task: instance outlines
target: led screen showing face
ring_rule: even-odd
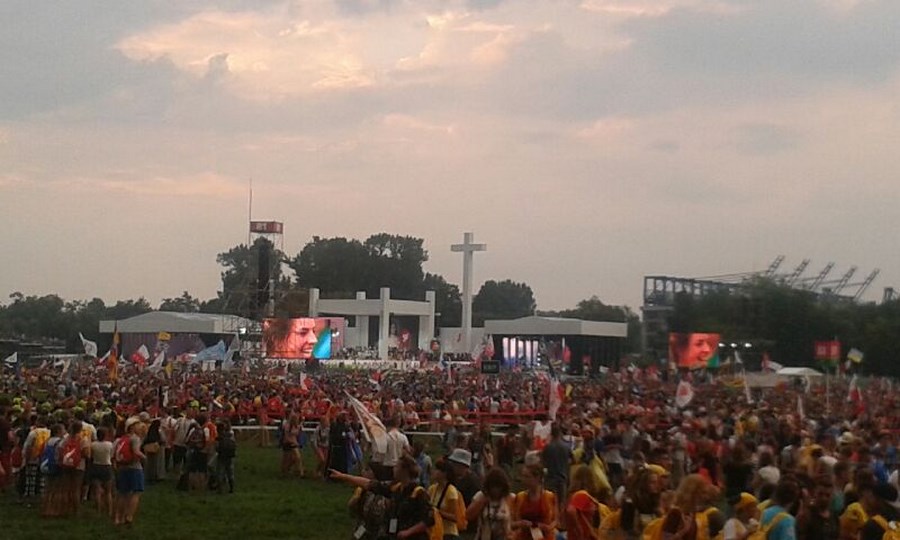
[[[712,333],[670,333],[669,338],[669,362],[680,368],[695,369],[710,367],[718,366],[718,354],[720,339],[720,335]]]
[[[263,322],[263,338],[266,349],[266,356],[272,358],[307,360],[311,358],[324,359],[331,358],[333,351],[342,349],[344,320],[339,318],[297,318],[295,319],[268,319]]]

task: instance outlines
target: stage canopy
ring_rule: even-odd
[[[542,336],[573,336],[623,338],[627,338],[627,324],[618,322],[603,322],[551,317],[530,316],[512,320],[490,320],[485,322],[485,333],[493,335]]]
[[[777,374],[781,376],[798,377],[820,377],[824,374],[812,368],[804,367],[785,367],[777,371]]]
[[[145,334],[153,334],[161,332],[184,334],[233,334],[250,327],[253,323],[248,319],[233,315],[217,314],[154,311],[119,321],[108,320],[100,321],[99,328],[100,333],[112,333],[117,329],[119,333],[126,334],[140,333]]]

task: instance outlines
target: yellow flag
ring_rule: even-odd
[[[160,331],[162,332],[159,332],[157,337],[159,342],[160,341],[167,341],[171,340],[171,336],[170,333],[164,331]]]

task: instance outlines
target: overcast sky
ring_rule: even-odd
[[[110,300],[145,296],[153,303],[186,290],[207,299],[220,285],[215,255],[247,239],[247,180],[254,179],[254,217],[285,222],[285,250],[293,254],[314,235],[364,238],[380,231],[421,236],[431,255],[427,270],[461,282],[461,259],[448,248],[470,230],[490,248],[476,257],[476,282],[509,278],[531,284],[543,309],[565,308],[594,293],[609,302],[639,305],[643,274],[698,276],[765,268],[778,253],[787,255],[785,269],[811,257],[809,275],[834,260],[836,275],[857,264],[859,281],[876,266],[883,272],[867,296],[880,299],[883,286],[900,285],[900,180],[900,1],[891,0],[389,0],[43,2],[5,0],[0,7],[0,302],[12,291]]]

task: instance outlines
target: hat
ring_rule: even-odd
[[[128,418],[125,422],[125,431],[127,432],[132,426],[141,422],[140,418],[133,416]]]
[[[852,433],[846,431],[839,437],[838,442],[841,444],[851,444],[854,442],[855,438]]]
[[[900,501],[898,501],[898,491],[893,485],[886,483],[878,483],[873,490],[873,494],[880,499],[896,509],[900,509]]]
[[[756,497],[751,494],[745,492],[741,494],[739,500],[734,504],[735,510],[741,510],[750,507],[755,507],[758,505],[758,501]]]
[[[461,448],[457,448],[449,455],[447,459],[449,462],[461,465],[468,467],[471,467],[472,455],[470,451]]]

